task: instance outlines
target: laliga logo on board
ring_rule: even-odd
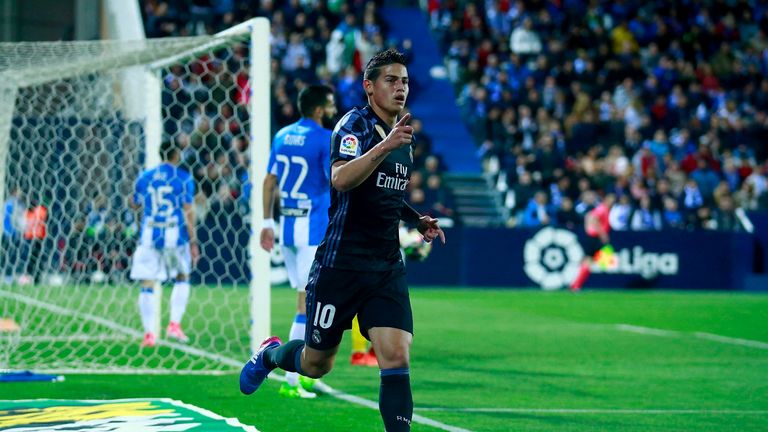
[[[665,275],[673,275],[678,273],[679,269],[679,258],[677,254],[673,253],[664,253],[644,252],[642,247],[636,246],[631,249],[622,249],[616,252],[617,264],[614,268],[610,268],[603,270],[597,270],[596,272],[601,273],[640,274],[643,278],[648,279],[654,278],[660,274]],[[594,265],[591,270],[595,271]]]
[[[547,227],[539,231],[524,244],[524,271],[529,278],[538,284],[545,290],[555,290],[567,285],[575,279],[584,253],[575,234],[569,231]]]
[[[524,270],[526,275],[545,290],[556,290],[568,285],[574,280],[584,253],[576,235],[568,230],[558,229],[548,227],[539,231],[524,244]],[[640,246],[636,246],[631,249],[620,249],[615,252],[616,263],[608,268],[602,268],[594,262],[591,268],[592,273],[613,274],[637,274],[646,279],[650,279],[660,275],[676,275],[679,271],[679,256],[675,253],[665,253],[647,252]]]

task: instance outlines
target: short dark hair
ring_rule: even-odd
[[[333,94],[333,90],[328,85],[311,85],[301,90],[298,96],[298,102],[297,100],[298,109],[302,117],[310,117],[316,108],[325,106],[328,102],[327,97],[329,94]]]
[[[367,64],[364,73],[364,79],[367,80],[374,81],[379,77],[382,67],[392,64],[401,64],[406,67],[406,60],[405,55],[392,48],[383,51],[379,52],[370,59]]]
[[[168,161],[173,157],[175,153],[180,152],[180,149],[175,140],[171,139],[172,140],[163,141],[160,146],[159,152],[160,156],[163,161]]]

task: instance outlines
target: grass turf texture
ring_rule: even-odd
[[[474,431],[588,431],[760,431],[768,424],[768,349],[735,345],[697,338],[694,332],[707,332],[729,337],[768,342],[768,328],[765,324],[768,296],[734,293],[652,292],[623,291],[571,293],[530,291],[416,289],[411,291],[416,324],[411,371],[416,413],[450,425]],[[382,431],[379,412],[326,396],[311,401],[283,399],[276,394],[280,382],[271,379],[255,394],[247,398],[237,392],[237,374],[218,376],[183,376],[69,375],[64,383],[16,383],[0,385],[0,399],[47,398],[78,399],[104,399],[138,397],[171,397],[256,426],[262,432],[311,430],[334,431]],[[335,369],[324,381],[341,391],[376,401],[378,397],[378,378],[376,369],[348,366],[349,336],[345,336]],[[293,316],[295,294],[287,289],[274,289],[273,294],[273,331],[285,338]],[[640,410],[633,413],[578,412],[494,412],[418,411],[419,407],[530,409]],[[621,331],[616,325],[621,323],[681,332],[660,336]],[[414,423],[412,431],[437,431],[431,427]],[[687,413],[641,412],[645,410],[693,410]],[[742,413],[717,413],[716,410],[734,410]],[[129,303],[136,304],[133,291]]]

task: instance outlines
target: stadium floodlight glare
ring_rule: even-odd
[[[255,18],[212,36],[117,41],[34,42],[0,43],[0,198],[19,190],[22,203],[12,219],[19,232],[24,232],[23,210],[31,201],[47,207],[47,235],[37,249],[23,237],[3,242],[0,259],[0,318],[12,319],[20,326],[11,344],[9,337],[0,342],[8,356],[0,368],[71,371],[138,372],[205,372],[235,369],[270,332],[269,254],[261,250],[251,228],[262,226],[261,190],[270,144],[270,81],[269,20]],[[138,284],[127,279],[127,269],[136,231],[128,205],[138,173],[159,163],[160,142],[173,138],[184,146],[185,164],[196,170],[198,196],[195,201],[203,260],[194,277],[190,301],[182,324],[191,340],[188,345],[164,340],[169,308],[162,307],[160,340],[156,348],[139,348],[142,333],[137,304]],[[158,296],[166,304],[170,289]],[[259,187],[242,188],[249,181]]]

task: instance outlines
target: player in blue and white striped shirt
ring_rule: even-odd
[[[189,298],[189,274],[199,255],[195,227],[193,204],[195,189],[194,180],[188,172],[178,167],[181,151],[173,141],[162,143],[160,150],[163,161],[159,166],[144,171],[136,181],[132,207],[142,209],[141,227],[138,244],[132,258],[130,278],[141,281],[142,286],[139,298],[139,308],[145,335],[141,346],[154,346],[156,336],[153,332],[157,302],[154,291],[155,282],[175,278],[175,282],[171,296],[170,321],[167,328],[167,336],[183,342],[189,341],[179,326]]]
[[[318,246],[324,237],[328,222],[328,211],[330,204],[330,143],[331,131],[323,127],[323,120],[332,120],[336,113],[333,91],[327,86],[314,85],[301,91],[298,98],[298,105],[302,119],[282,129],[275,135],[268,165],[268,173],[263,184],[264,197],[263,206],[265,225],[261,232],[261,247],[270,252],[274,245],[274,223],[272,211],[274,205],[275,187],[279,187],[280,205],[280,242],[291,286],[298,291],[297,313],[290,331],[290,339],[304,339],[306,316],[306,288],[310,268]],[[313,398],[315,394],[307,391],[299,385],[297,372],[287,372],[286,376],[287,382],[281,387],[280,394],[290,397]]]

